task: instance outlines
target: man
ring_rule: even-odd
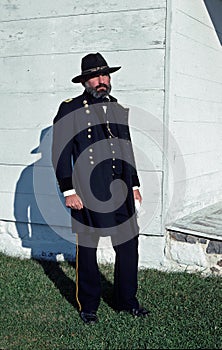
[[[122,67],[109,67],[105,59],[100,53],[86,55],[82,60],[82,73],[72,79],[72,83],[81,83],[85,89],[82,95],[65,101],[61,104],[57,115],[54,120],[53,137],[53,164],[60,189],[64,194],[66,207],[71,208],[72,222],[73,231],[77,233],[76,264],[76,296],[79,307],[81,319],[87,324],[98,322],[96,313],[99,306],[101,294],[100,277],[96,257],[96,253],[99,237],[109,235],[111,239],[116,255],[114,277],[114,304],[116,310],[129,312],[134,316],[146,316],[149,312],[140,306],[136,297],[137,287],[138,255],[138,238],[139,230],[136,219],[135,210],[135,201],[141,203],[142,199],[139,190],[140,185],[135,166],[128,124],[128,110],[119,105],[116,99],[110,95],[111,87],[109,75]]]

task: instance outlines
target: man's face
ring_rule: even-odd
[[[110,77],[107,73],[106,75],[101,75],[93,77],[87,80],[85,83],[86,90],[91,93],[94,97],[99,98],[105,96],[109,94],[111,90]]]

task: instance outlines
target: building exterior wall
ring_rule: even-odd
[[[166,64],[168,85],[166,98],[167,102],[165,116],[168,128],[178,144],[176,151],[170,141],[168,142],[169,152],[174,159],[173,166],[179,170],[180,167],[186,171],[178,171],[177,183],[171,186],[173,179],[170,171],[164,192],[168,196],[165,206],[169,207],[173,189],[177,193],[178,199],[177,206],[171,209],[167,221],[169,222],[221,200],[222,196],[222,159],[221,155],[222,139],[221,117],[222,113],[222,78],[221,57],[222,49],[220,40],[206,4],[214,5],[211,11],[221,17],[222,9],[220,0],[211,1],[171,0],[168,4],[168,34],[167,60]]]
[[[28,0],[2,0],[0,7],[0,16],[1,26],[0,39],[1,55],[0,59],[1,77],[0,95],[1,99],[0,115],[1,119],[0,136],[1,143],[0,152],[0,193],[2,206],[0,215],[1,225],[0,232],[1,250],[12,255],[59,258],[64,254],[70,258],[74,253],[73,236],[70,231],[70,224],[65,211],[59,215],[55,203],[58,196],[50,160],[50,126],[61,101],[81,93],[82,87],[71,83],[71,78],[79,73],[81,58],[89,52],[102,52],[111,66],[122,65],[121,71],[112,75],[113,95],[117,97],[122,104],[132,106],[138,113],[138,119],[142,116],[144,124],[151,114],[153,119],[152,126],[148,121],[141,135],[140,120],[132,121],[132,137],[137,149],[136,153],[144,200],[144,209],[146,213],[152,208],[148,225],[145,216],[141,217],[143,234],[151,233],[155,235],[162,235],[162,133],[164,98],[164,73],[166,0],[155,0],[117,1],[107,2],[105,7],[101,1],[83,1],[60,0],[53,3],[49,0],[35,2]],[[150,134],[157,134],[161,147],[157,147]],[[40,184],[36,184],[39,172],[44,175]],[[156,186],[145,186],[154,182]],[[42,137],[45,133],[44,148]]]
[[[140,266],[175,269],[179,266],[195,265],[206,270],[209,259],[204,257],[205,247],[201,241],[199,246],[200,258],[196,259],[197,249],[184,248],[181,242],[179,247],[165,235],[165,224],[221,199],[222,189],[220,180],[222,167],[220,154],[221,144],[221,91],[222,73],[220,64],[221,44],[206,6],[207,1],[179,0],[159,0],[111,1],[105,5],[100,1],[83,1],[59,0],[52,4],[50,0],[35,2],[28,0],[2,0],[0,7],[0,19],[1,23],[0,40],[1,55],[0,116],[1,120],[0,133],[0,193],[1,201],[0,224],[0,250],[11,255],[44,258],[56,260],[75,258],[75,236],[71,233],[69,217],[58,195],[55,179],[51,164],[51,123],[61,101],[81,93],[82,87],[71,83],[71,78],[80,72],[80,60],[86,53],[100,51],[111,65],[121,65],[123,69],[112,75],[113,94],[124,105],[130,107],[130,123],[137,164],[142,185],[143,210],[138,220],[141,228],[140,245]],[[98,254],[100,261],[113,261],[114,257],[108,241],[102,241]],[[214,0],[218,11],[220,0]],[[185,257],[180,253],[186,251]]]

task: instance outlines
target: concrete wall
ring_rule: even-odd
[[[143,191],[145,216],[141,216],[142,233],[162,234],[162,151],[164,91],[165,26],[166,12],[166,0],[156,0],[112,1],[105,4],[100,1],[42,0],[35,2],[28,0],[2,0],[0,6],[1,29],[0,34],[0,65],[1,75],[0,96],[1,100],[0,109],[1,124],[0,129],[0,186],[1,208],[0,217],[1,223],[0,230],[1,250],[11,255],[34,256],[57,258],[63,254],[69,258],[74,255],[73,237],[70,231],[67,213],[61,203],[57,203],[57,190],[50,162],[50,125],[61,101],[80,93],[83,88],[70,82],[71,78],[80,73],[80,60],[86,53],[99,51],[103,53],[110,65],[122,65],[121,71],[112,75],[113,94],[125,105],[130,103],[137,112],[136,119],[132,112],[132,131]],[[143,126],[142,131],[139,126],[140,118]],[[151,117],[153,123],[145,122]],[[41,173],[41,181],[37,180]],[[62,208],[58,217],[58,209]],[[36,149],[41,141],[40,148]]]
[[[169,208],[173,190],[178,195],[176,205],[171,207],[167,221],[169,222],[222,199],[222,159],[221,155],[222,143],[222,76],[221,59],[222,49],[220,39],[217,33],[212,15],[221,18],[222,8],[220,0],[213,1],[171,0],[168,4],[167,68],[166,122],[171,133],[179,146],[176,149],[168,139],[169,153],[174,160],[173,164],[174,172],[177,168],[177,183],[172,185],[173,177],[168,168],[170,182],[166,181],[165,193],[168,197],[165,203]],[[212,5],[210,15],[205,3]]]

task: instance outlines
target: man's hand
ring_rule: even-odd
[[[83,204],[81,198],[76,194],[75,194],[65,197],[65,201],[66,207],[68,207],[72,209],[82,210],[81,209],[83,208]]]
[[[139,190],[137,189],[135,190],[133,190],[134,198],[135,200],[139,200],[140,204],[142,203],[142,197]]]

